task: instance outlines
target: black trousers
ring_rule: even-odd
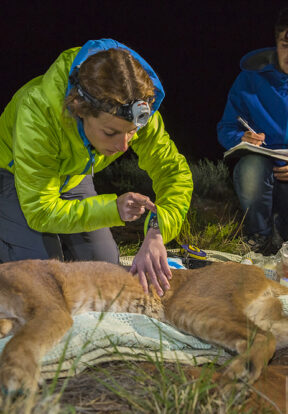
[[[58,258],[59,260],[88,261],[105,261],[119,264],[119,251],[115,241],[109,228],[103,228],[95,231],[71,234],[63,234],[41,233],[33,230],[29,227],[21,209],[15,187],[14,178],[13,174],[4,169],[0,169],[0,263],[28,259],[43,259]],[[91,176],[86,176],[78,186],[60,196],[64,199],[82,199],[97,195]]]

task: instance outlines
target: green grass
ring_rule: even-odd
[[[203,364],[195,375],[189,366],[178,363],[166,363],[160,355],[152,357],[144,353],[145,361],[134,361],[125,360],[121,354],[118,355],[119,362],[113,362],[92,366],[88,366],[86,371],[70,379],[59,379],[56,374],[54,379],[46,383],[38,393],[12,401],[7,399],[2,406],[1,413],[6,414],[55,414],[90,413],[177,414],[198,414],[217,413],[234,414],[243,413],[243,406],[250,386],[243,385],[232,391],[228,397],[223,397],[221,389],[213,379],[218,366],[214,362]],[[271,408],[248,410],[245,413],[258,414],[281,412],[271,401]],[[259,399],[268,399],[259,393]]]
[[[120,256],[135,256],[136,254],[139,250],[141,243],[140,239],[138,242],[132,243],[126,243],[120,242],[118,246],[119,248]]]
[[[220,404],[220,396],[215,397],[217,387],[212,381],[212,376],[215,371],[215,366],[212,364],[204,366],[199,378],[195,378],[187,377],[185,370],[180,364],[167,364],[163,360],[148,358],[147,362],[151,364],[150,370],[144,367],[140,364],[132,361],[126,363],[125,369],[130,373],[130,378],[134,384],[134,389],[132,393],[128,384],[117,382],[108,368],[94,368],[96,380],[102,383],[108,390],[114,394],[126,405],[130,407],[130,412],[145,413],[169,413],[174,414],[199,412],[200,413],[207,413],[214,406],[215,407]],[[99,372],[105,373],[106,380],[99,379]]]
[[[184,222],[180,232],[176,238],[177,244],[192,244],[203,249],[220,251],[225,252],[242,255],[247,253],[247,248],[242,238],[242,222],[237,219],[237,213],[232,216],[229,215],[228,207],[225,205],[222,211],[223,216],[219,218],[219,215],[208,217],[203,210],[191,207]]]

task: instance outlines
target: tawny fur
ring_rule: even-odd
[[[72,316],[89,310],[142,313],[173,325],[180,330],[198,337],[206,341],[226,348],[239,354],[229,365],[223,375],[223,382],[236,378],[244,378],[250,382],[255,381],[278,347],[288,346],[288,319],[283,313],[281,303],[277,296],[288,294],[288,289],[266,278],[262,270],[256,267],[232,263],[217,264],[194,270],[172,270],[171,289],[160,299],[151,287],[149,296],[144,294],[138,280],[119,266],[101,262],[86,262],[64,263],[54,260],[27,260],[0,265],[0,336],[15,333],[3,351],[0,362],[0,384],[10,392],[20,389],[35,389],[39,374],[39,361],[52,346],[57,343],[73,323]]]

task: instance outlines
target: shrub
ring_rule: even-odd
[[[194,184],[194,194],[200,197],[205,198],[219,200],[234,198],[234,194],[230,172],[226,164],[221,160],[215,164],[207,159],[199,161],[197,164],[189,162],[189,166],[191,170],[193,178]]]
[[[153,200],[155,197],[152,187],[152,181],[146,171],[139,168],[137,156],[133,153],[130,153],[117,160],[102,171],[96,174],[94,178],[94,183],[96,190],[99,194],[104,193],[115,192],[119,195],[131,191],[140,193],[148,196]]]

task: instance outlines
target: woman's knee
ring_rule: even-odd
[[[88,261],[105,261],[110,263],[119,264],[119,250],[115,241],[109,228],[103,228],[98,230],[90,232],[66,235],[61,235],[60,237],[63,247],[65,260]]]

